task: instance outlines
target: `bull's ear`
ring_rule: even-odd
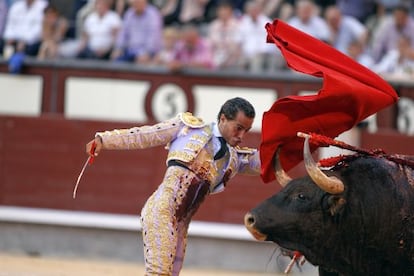
[[[343,210],[346,203],[346,201],[342,196],[336,195],[330,195],[327,200],[328,210],[331,215],[332,216],[339,215],[342,211]]]

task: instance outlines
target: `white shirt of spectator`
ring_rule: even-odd
[[[35,0],[29,8],[25,0],[21,0],[14,3],[10,8],[7,19],[3,37],[6,40],[13,40],[22,41],[28,44],[32,44],[40,41],[41,39],[42,28],[43,12],[48,3],[44,0]]]
[[[100,17],[96,12],[91,13],[85,20],[84,30],[87,35],[88,39],[88,45],[91,50],[96,51],[101,50],[106,51],[111,49],[115,42],[114,31],[119,29],[121,27],[122,21],[118,14],[116,12],[109,10],[111,11],[106,12],[104,16]]]
[[[301,31],[306,33],[311,36],[323,41],[328,41],[330,33],[329,27],[324,19],[318,16],[314,16],[310,18],[308,22],[304,22],[297,17],[295,16],[290,19],[287,23],[293,27],[297,28]]]
[[[216,66],[220,66],[229,59],[231,55],[236,55],[240,48],[241,40],[239,28],[239,23],[236,18],[231,18],[225,23],[219,19],[212,21],[209,27],[208,38],[212,46],[214,63]]]
[[[245,14],[241,19],[239,27],[241,42],[243,53],[246,57],[251,57],[257,54],[277,52],[275,46],[266,42],[267,32],[264,26],[272,20],[263,14],[258,16],[257,21],[253,21],[251,17]]]

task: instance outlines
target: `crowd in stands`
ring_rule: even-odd
[[[0,47],[3,58],[8,59],[15,53],[36,57],[40,60],[60,59],[64,58],[105,60],[109,62],[127,62],[150,66],[161,66],[174,70],[189,67],[226,70],[243,70],[253,72],[272,72],[288,68],[276,46],[266,43],[265,24],[277,18],[325,42],[381,75],[402,78],[414,77],[414,22],[412,1],[406,0],[232,0],[75,0],[73,7],[73,17],[63,16],[54,0],[0,0],[0,34],[2,38]]]

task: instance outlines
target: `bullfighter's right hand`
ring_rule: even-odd
[[[86,152],[89,156],[93,157],[98,156],[100,152],[102,149],[102,141],[101,137],[97,136],[97,137],[86,144]],[[91,149],[94,147],[94,150]]]

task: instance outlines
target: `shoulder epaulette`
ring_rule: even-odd
[[[205,126],[206,125],[202,119],[194,116],[192,113],[188,112],[183,112],[185,113],[181,113],[178,115],[181,121],[186,125],[193,128],[200,128]]]

